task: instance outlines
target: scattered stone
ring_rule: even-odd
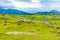
[[[34,30],[30,30],[30,32],[34,32]]]
[[[17,22],[18,24],[16,25],[20,25],[21,21],[19,19]]]
[[[58,30],[58,34],[60,34],[60,30]]]
[[[31,20],[26,20],[26,22],[31,22]]]
[[[34,24],[36,22],[33,20],[30,22]]]
[[[47,26],[51,26],[53,25],[49,22],[45,22],[45,24],[49,25]]]
[[[15,15],[19,18],[20,18],[20,15]]]
[[[56,19],[56,15],[54,15],[54,19]]]
[[[31,23],[35,23],[35,21],[33,20],[22,20],[25,22],[30,24]]]

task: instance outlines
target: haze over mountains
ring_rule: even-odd
[[[60,14],[60,11],[54,10],[52,10],[48,12],[47,11],[43,12],[40,11],[40,12],[33,13],[25,12],[21,10],[13,9],[4,9],[0,8],[0,14],[21,14],[19,15],[24,14],[25,15],[36,14],[42,15],[53,14]]]

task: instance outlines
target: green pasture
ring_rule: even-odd
[[[60,15],[14,15],[6,14],[4,15],[0,14],[0,40],[60,40]],[[7,32],[13,32],[14,31],[25,32],[29,32],[37,34],[35,35],[27,35],[21,34],[23,35],[19,34],[18,35],[12,34],[4,34]],[[44,22],[51,22],[51,25],[53,26],[50,26]],[[29,22],[31,21],[27,22],[26,21],[28,20],[35,21],[33,22]],[[23,20],[27,20],[25,21],[23,21]],[[6,22],[5,23],[5,21],[6,21]],[[19,21],[19,22],[18,23],[18,21]],[[58,28],[57,29],[57,27],[58,27]],[[34,31],[31,31],[32,30]]]

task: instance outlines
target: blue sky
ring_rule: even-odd
[[[56,10],[60,11],[60,0],[0,0],[0,7],[6,9],[11,9],[9,8],[13,9],[22,10],[28,12],[35,13],[33,12],[43,11]]]

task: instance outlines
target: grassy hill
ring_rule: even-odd
[[[4,15],[0,14],[0,40],[60,40],[60,15],[12,15],[8,14]]]

